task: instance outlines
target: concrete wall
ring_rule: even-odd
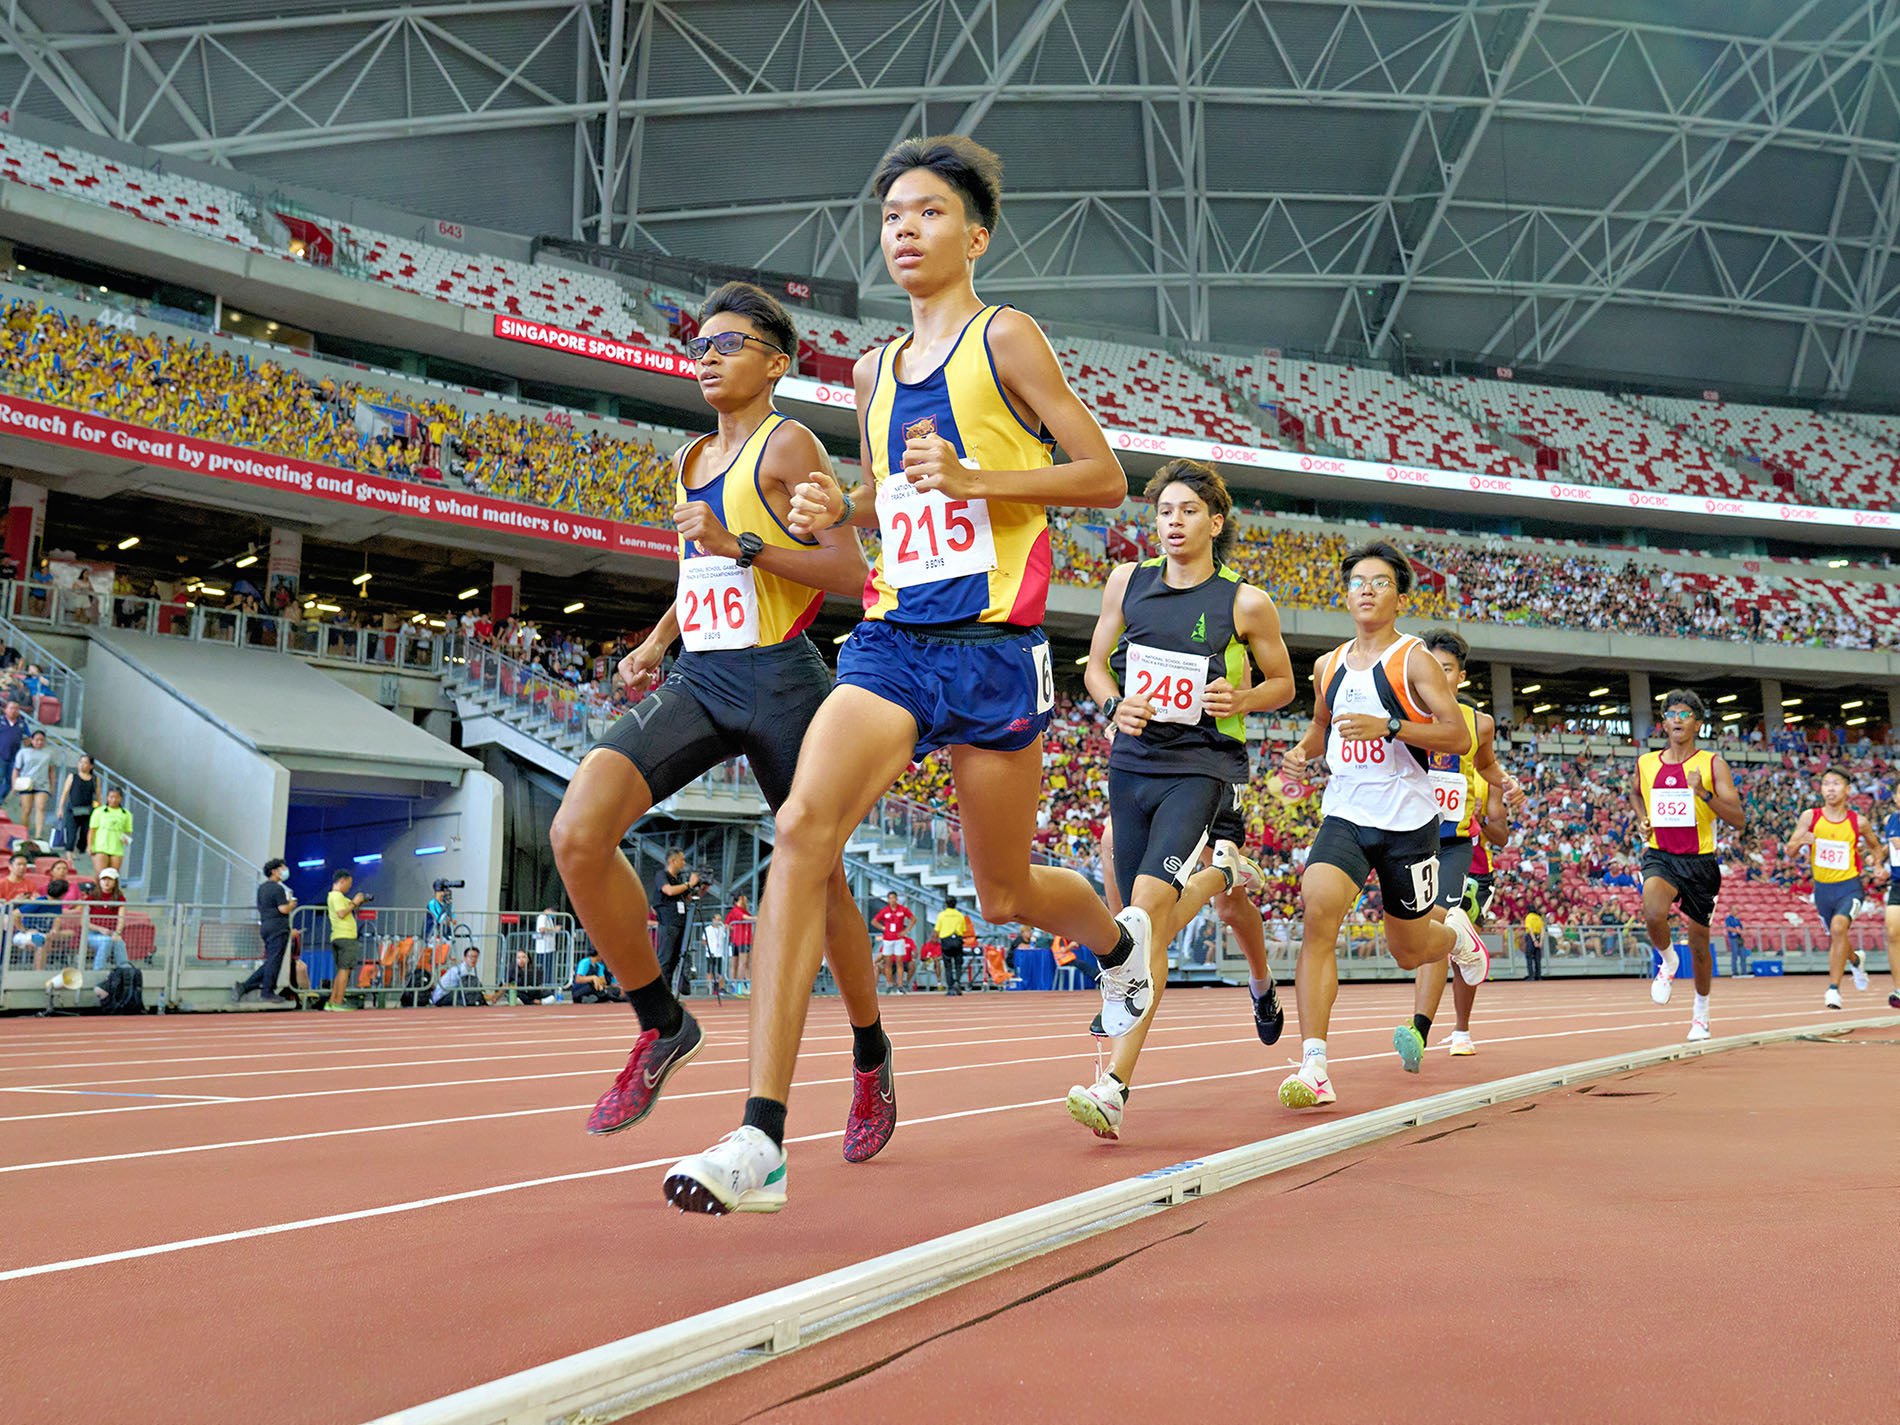
[[[186,818],[257,864],[281,851],[289,803],[290,773],[284,766],[252,750],[139,670],[103,642],[94,642],[85,668],[86,690],[82,742],[95,756],[118,768]]]

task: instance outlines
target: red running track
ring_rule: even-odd
[[[0,1299],[10,1420],[336,1422],[368,1418],[884,1252],[1103,1183],[1312,1123],[1273,1100],[1298,1042],[1261,1047],[1241,990],[1171,993],[1152,1034],[1121,1144],[1103,1144],[1068,1120],[1061,1097],[1094,1072],[1087,994],[887,999],[902,1118],[894,1142],[870,1165],[845,1165],[837,1146],[848,1097],[848,1034],[836,1000],[815,1004],[791,1116],[790,1206],[776,1217],[681,1218],[659,1198],[662,1169],[734,1125],[744,1094],[744,1007],[698,1007],[709,1041],[645,1125],[604,1141],[581,1132],[586,1110],[625,1058],[632,1017],[617,1007],[13,1021],[0,1052]],[[1686,1030],[1687,1003],[1655,1008],[1640,981],[1491,985],[1479,999],[1479,1056],[1453,1061],[1436,1045],[1421,1077],[1403,1074],[1388,1043],[1411,998],[1401,985],[1345,987],[1330,1042],[1342,1114],[1543,1067],[1674,1041]],[[1717,1034],[1823,1020],[1818,980],[1721,982],[1715,1001]],[[101,1369],[100,1341],[129,1326],[136,1370]],[[1884,1009],[1884,995],[1850,996],[1849,1015]]]

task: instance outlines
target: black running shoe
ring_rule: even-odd
[[[1253,1011],[1256,1031],[1262,1043],[1271,1046],[1281,1038],[1285,1025],[1285,1012],[1278,999],[1277,984],[1270,982],[1265,993],[1253,998]]]
[[[1108,1038],[1099,1009],[1090,1023],[1089,1031],[1096,1040]]]

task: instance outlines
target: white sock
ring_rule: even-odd
[[[1453,1039],[1469,1039],[1470,1035],[1468,1030],[1453,1029],[1452,1034]]]
[[[1326,1057],[1326,1042],[1324,1038],[1308,1038],[1303,1041],[1303,1061],[1317,1058],[1324,1063]]]
[[[1699,994],[1694,995],[1693,1008],[1693,1016],[1698,1019],[1707,1019],[1709,1014],[1709,995]]]
[[[1256,998],[1261,997],[1274,982],[1270,979],[1264,981],[1250,976],[1249,981],[1251,994]]]

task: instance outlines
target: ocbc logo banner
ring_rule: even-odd
[[[1665,508],[1668,503],[1667,497],[1657,493],[1638,491],[1631,491],[1626,494],[1627,503],[1633,507],[1642,508]]]
[[[1430,472],[1407,467],[1386,466],[1385,473],[1387,481],[1411,483],[1424,485],[1432,483],[1433,478]]]
[[[1128,432],[1117,432],[1116,443],[1120,449],[1138,450],[1156,453],[1166,453],[1166,442],[1159,437]]]
[[[1569,501],[1594,502],[1596,493],[1588,487],[1551,484],[1549,488],[1553,499]]]
[[[1320,473],[1345,474],[1344,461],[1307,455],[1301,457],[1300,466],[1301,470]]]

